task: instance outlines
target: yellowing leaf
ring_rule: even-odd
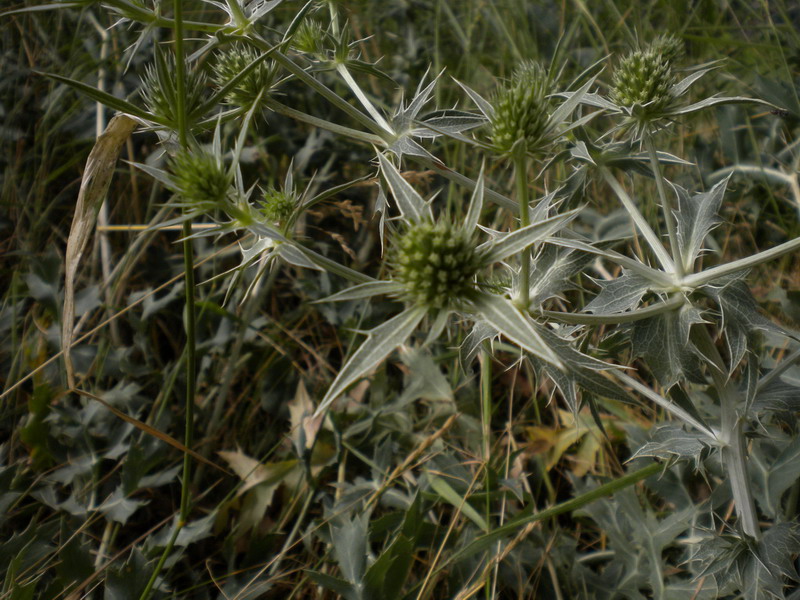
[[[65,261],[65,279],[62,333],[62,347],[69,388],[75,388],[75,376],[70,354],[70,347],[72,343],[74,320],[74,279],[83,253],[94,229],[97,214],[108,189],[121,148],[137,125],[136,121],[127,116],[119,114],[111,119],[104,133],[99,137],[89,155],[81,183],[75,213],[68,238]]]

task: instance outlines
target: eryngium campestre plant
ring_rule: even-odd
[[[225,96],[226,101],[232,105],[249,108],[261,93],[267,94],[275,82],[276,72],[274,64],[266,61],[262,61],[236,84]],[[216,55],[216,60],[213,65],[213,75],[214,81],[219,88],[223,87],[246,68],[259,58],[259,53],[249,46],[241,44],[232,44],[227,50]]]
[[[473,282],[482,262],[481,254],[477,249],[477,242],[472,233],[443,220],[435,224],[426,221],[412,224],[397,242],[394,270],[396,279],[406,285],[406,293],[414,303],[432,309],[451,307],[468,296],[473,287]]]
[[[534,152],[544,147],[550,108],[550,103],[547,96],[550,92],[550,81],[546,72],[539,64],[533,61],[525,61],[516,68],[510,81],[498,91],[493,103],[494,113],[491,123],[491,137],[496,150],[502,154],[509,154],[519,143],[521,151]]]
[[[170,162],[169,169],[173,183],[183,201],[187,204],[192,212],[205,212],[218,208],[224,208],[224,204],[231,189],[232,179],[219,158],[202,150],[179,152]]]

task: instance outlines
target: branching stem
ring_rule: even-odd
[[[644,135],[644,141],[648,152],[655,179],[657,189],[659,196],[664,218],[667,228],[674,264],[674,272],[678,278],[682,278],[684,271],[683,260],[681,254],[681,249],[678,243],[676,225],[672,207],[665,190],[664,179],[660,164],[650,132]]]

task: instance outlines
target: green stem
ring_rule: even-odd
[[[636,227],[645,239],[664,270],[669,273],[674,273],[676,268],[671,257],[664,247],[659,238],[648,223],[625,190],[607,168],[601,166],[601,174],[617,196],[632,219]]]
[[[644,134],[644,140],[649,156],[654,175],[662,209],[663,215],[667,228],[675,270],[674,271],[678,278],[682,278],[684,273],[684,266],[680,247],[678,243],[675,219],[672,209],[665,190],[664,179],[660,164],[650,132]]]
[[[692,288],[696,288],[720,278],[733,273],[744,271],[758,265],[794,251],[800,249],[800,237],[794,239],[774,247],[751,256],[740,259],[692,274],[688,275],[683,279],[682,284],[687,287]]]
[[[492,413],[491,390],[492,373],[491,354],[488,341],[484,341],[481,348],[480,375],[481,402],[483,470],[484,482],[485,506],[484,505],[486,523],[490,523],[491,513],[490,474],[489,470],[491,447],[491,423]],[[487,600],[491,600],[491,572],[486,571],[485,590]]]
[[[479,536],[438,566],[434,575],[439,573],[451,565],[481,552],[488,550],[504,537],[517,534],[528,524],[544,520],[577,510],[599,499],[613,494],[656,474],[664,468],[661,463],[653,463],[647,466],[602,485],[577,497],[533,514],[520,516],[486,534]]]
[[[692,330],[692,338],[700,352],[707,358],[709,370],[720,400],[720,419],[721,431],[719,437],[722,443],[721,455],[730,484],[737,513],[741,522],[743,533],[757,540],[761,538],[761,533],[747,469],[747,451],[743,428],[744,420],[739,414],[739,408],[744,406],[739,391],[729,377],[723,360],[712,340],[707,327],[697,327]]]
[[[196,375],[196,316],[194,292],[195,286],[193,252],[191,237],[192,232],[191,221],[187,219],[183,224],[183,244],[185,288],[186,338],[186,382],[184,436],[184,445],[190,449],[193,444],[193,423]],[[188,145],[188,134],[186,121],[185,90],[186,80],[183,41],[183,0],[174,0],[174,27],[176,78],[176,112],[179,144],[184,151]],[[171,537],[141,595],[139,600],[146,600],[150,597],[154,585],[173,547],[179,533],[187,521],[190,507],[190,496],[189,492],[191,465],[191,456],[185,452],[183,459],[183,468],[179,516]]]
[[[539,314],[546,318],[565,323],[595,326],[606,324],[616,324],[634,322],[676,310],[688,302],[680,293],[663,302],[658,302],[644,308],[611,315],[599,315],[583,313],[573,313],[543,310]]]
[[[294,109],[272,99],[268,99],[263,102],[266,107],[277,113],[299,121],[304,122],[318,128],[330,131],[338,135],[371,144],[380,147],[386,147],[386,143],[383,138],[373,134],[367,133],[333,123]]]
[[[385,134],[381,127],[369,117],[350,104],[329,88],[309,74],[304,69],[278,50],[275,50],[273,56],[275,61],[338,108],[350,116],[365,127],[371,130],[378,135]],[[271,48],[266,42],[260,43],[260,40],[252,39],[250,41],[258,46],[265,51]]]
[[[514,156],[514,166],[516,189],[516,197],[519,207],[521,228],[527,227],[530,223],[527,174],[528,168],[528,161],[527,156],[524,151],[517,151]],[[520,258],[520,290],[519,307],[527,312],[529,305],[530,283],[529,284],[530,272],[530,250],[526,249],[522,251]]]

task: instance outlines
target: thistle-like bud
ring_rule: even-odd
[[[293,36],[292,41],[294,47],[297,51],[309,54],[316,55],[322,54],[324,50],[324,34],[322,25],[318,21],[311,19],[305,19],[298,28]]]
[[[405,284],[409,297],[416,303],[428,308],[438,309],[451,306],[468,296],[472,288],[472,283],[481,265],[481,256],[477,249],[476,241],[471,234],[446,222],[437,223],[423,222],[411,226],[401,238],[397,246],[394,267],[397,280]]]
[[[172,175],[172,179],[182,199],[198,210],[205,211],[221,206],[225,201],[231,188],[231,178],[218,158],[204,151],[182,151],[172,159],[169,169]]]
[[[550,103],[547,96],[550,92],[549,80],[545,71],[537,62],[527,61],[518,66],[509,82],[497,92],[494,102],[494,114],[491,124],[491,135],[494,146],[503,154],[510,152],[519,142],[526,151],[537,151],[547,142],[544,138],[549,116]]]
[[[262,61],[233,87],[226,95],[225,100],[231,104],[243,107],[250,107],[262,91],[267,94],[274,83],[276,78],[276,69],[273,63]],[[233,44],[224,52],[217,54],[216,61],[213,66],[214,80],[218,87],[223,87],[246,68],[259,58],[259,53],[249,46],[241,44]]]
[[[263,216],[272,223],[283,225],[287,223],[291,217],[295,208],[296,203],[296,199],[293,194],[270,187],[264,192],[260,210]]]
[[[641,51],[634,51],[622,59],[614,74],[611,98],[618,105],[628,107],[647,105],[647,114],[655,115],[672,102],[671,88],[676,81],[670,63],[661,52],[657,52],[652,49]]]
[[[176,69],[174,55],[167,53],[157,52],[153,63],[146,66],[142,83],[141,94],[148,111],[173,123],[177,123],[177,91],[175,81],[175,73]],[[201,104],[203,91],[206,85],[206,76],[200,71],[196,69],[187,69],[186,73],[185,98],[185,108],[186,114],[190,114]]]

